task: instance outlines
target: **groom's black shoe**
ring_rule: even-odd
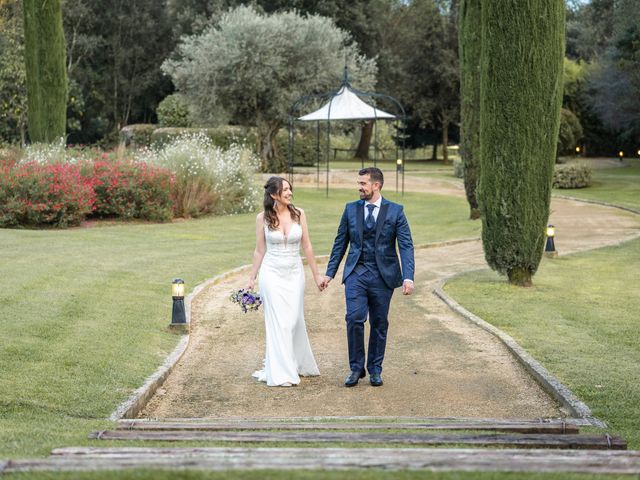
[[[370,384],[375,387],[384,385],[380,374],[370,374]]]
[[[363,371],[360,372],[352,371],[346,379],[345,382],[345,386],[348,387],[352,387],[358,384],[359,379],[365,377],[365,372]]]

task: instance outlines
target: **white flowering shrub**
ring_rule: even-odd
[[[114,158],[120,158],[124,157],[126,152],[122,150],[110,152],[105,152],[99,148],[87,146],[67,146],[64,138],[59,138],[57,141],[49,143],[34,143],[25,145],[21,151],[19,157],[19,163],[23,164],[30,163],[36,163],[40,165],[67,164],[75,164],[77,165],[107,156]]]
[[[69,159],[67,154],[65,142],[64,138],[60,138],[57,142],[47,143],[39,143],[29,144],[24,147],[23,155],[21,159],[21,163],[26,163],[35,162],[42,165],[48,164],[65,163],[69,163]]]
[[[181,136],[159,148],[141,150],[137,155],[138,159],[164,167],[175,173],[176,177],[174,187],[175,216],[189,218],[211,213],[216,214],[242,213],[254,210],[259,199],[258,190],[254,184],[253,176],[259,166],[258,158],[243,147],[235,144],[225,150],[214,145],[204,133],[191,133]]]

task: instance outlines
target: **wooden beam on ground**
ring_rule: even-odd
[[[481,424],[511,424],[516,423],[521,424],[564,423],[577,426],[593,426],[589,419],[571,417],[559,418],[489,418],[467,417],[423,417],[401,416],[309,416],[305,417],[209,417],[201,418],[197,417],[177,418],[143,418],[124,420],[119,422],[133,421],[138,422],[168,422],[191,423],[224,422],[242,423],[249,422],[364,422],[383,422],[432,423],[466,423],[471,422]]]
[[[360,422],[280,422],[251,420],[243,422],[231,421],[216,421],[184,422],[123,420],[118,423],[118,430],[130,430],[153,431],[161,430],[168,431],[184,430],[217,431],[262,430],[369,430],[373,429],[382,430],[475,430],[520,433],[576,434],[580,431],[577,426],[561,422],[531,423],[505,422],[498,423],[480,422],[469,421],[465,422]]]
[[[254,442],[333,443],[345,443],[437,445],[496,446],[523,448],[602,449],[626,449],[626,441],[622,438],[605,435],[590,435],[516,434],[457,434],[391,433],[358,432],[292,431],[267,432],[253,431],[158,431],[115,430],[93,432],[89,437],[102,440],[184,441]]]
[[[640,474],[640,451],[534,450],[485,449],[357,448],[352,449],[334,448],[133,448],[97,448],[76,447],[55,450],[49,459],[10,460],[5,466],[4,473],[43,471],[76,471],[117,470],[137,468],[165,469],[234,470],[330,470],[365,469],[452,471],[539,472],[566,472],[600,474]]]

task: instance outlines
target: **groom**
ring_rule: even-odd
[[[345,387],[354,387],[365,374],[364,324],[369,316],[370,332],[366,365],[372,386],[383,385],[381,374],[387,336],[389,307],[394,288],[402,286],[403,295],[410,295],[414,289],[414,250],[409,226],[401,205],[389,201],[381,197],[381,191],[384,181],[381,169],[370,167],[359,171],[357,181],[361,200],[347,204],[341,219],[328,264],[324,284],[325,288],[335,275],[348,246],[350,247],[343,273],[343,281],[345,285],[347,334],[350,366],[351,372],[345,380]],[[399,249],[402,271],[396,250],[396,241]]]

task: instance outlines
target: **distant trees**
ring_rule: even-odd
[[[640,3],[634,0],[592,0],[586,3],[580,2],[568,10],[567,25],[567,55],[574,63],[570,65],[571,73],[578,73],[579,77],[570,94],[565,93],[564,106],[575,113],[584,129],[584,137],[582,143],[590,154],[611,155],[620,150],[636,150],[640,142],[640,50]]]
[[[171,81],[159,68],[174,49],[182,36],[201,34],[231,9],[247,4],[269,16],[294,10],[303,15],[318,15],[331,18],[365,57],[376,62],[378,71],[376,83],[370,88],[397,97],[410,115],[407,144],[414,147],[457,140],[461,102],[458,85],[461,80],[463,93],[478,75],[459,79],[457,63],[457,34],[458,24],[464,22],[472,0],[119,0],[109,2],[95,0],[55,0],[41,5],[61,4],[67,51],[66,67],[68,80],[67,129],[69,142],[75,143],[112,142],[119,126],[132,123],[155,122],[158,102],[175,91]],[[639,42],[640,2],[632,0],[567,0],[567,38],[566,55],[571,62],[563,106],[575,114],[583,127],[584,135],[580,143],[589,154],[610,154],[639,145],[640,82],[637,78]],[[18,60],[24,56],[23,24],[14,22],[16,8],[22,16],[22,0],[2,0],[0,5],[0,137],[6,141],[18,141],[26,132],[26,104],[24,69]],[[475,211],[470,170],[466,177],[471,211]],[[470,42],[466,48],[471,52],[480,42]],[[475,164],[468,155],[465,165],[469,169]],[[462,152],[470,152],[462,138]]]
[[[412,2],[398,2],[384,21],[384,25],[378,64],[380,71],[378,89],[397,97],[405,107],[410,118],[410,129],[416,133],[427,128],[437,131],[441,136],[440,140],[433,138],[435,155],[435,145],[448,142],[449,127],[458,122],[460,103],[458,59],[457,13],[457,1],[447,1],[423,0]],[[423,142],[413,142],[417,145]]]
[[[112,136],[120,127],[133,122],[149,122],[155,120],[155,107],[172,89],[170,81],[161,74],[160,65],[169,54],[175,45],[169,20],[166,0],[118,0],[106,2],[98,0],[65,0],[63,7],[69,59],[67,66],[70,78],[77,88],[75,94],[83,104],[84,112],[78,123],[79,130],[71,131],[71,140],[75,142],[94,142],[106,136]]]
[[[60,0],[49,0],[45,2],[36,0],[23,0],[24,18],[25,56],[28,111],[28,126],[30,139],[35,142],[51,142],[65,136],[66,128],[67,80],[66,69],[66,54]]]
[[[619,148],[637,149],[640,144],[640,4],[635,0],[620,0],[614,3],[613,25],[611,37],[607,47],[598,64],[592,71],[590,82],[593,89],[592,106],[605,126],[618,133]]]
[[[336,27],[330,19],[317,16],[303,17],[293,12],[276,13],[271,15],[262,14],[249,7],[238,7],[222,16],[217,23],[206,28],[201,34],[183,38],[172,58],[163,64],[163,70],[170,75],[178,90],[188,101],[195,120],[204,123],[217,123],[228,120],[244,125],[256,125],[258,134],[258,150],[264,170],[276,171],[283,170],[284,166],[277,163],[275,135],[288,120],[288,110],[295,100],[305,94],[328,91],[339,84],[346,58],[350,74],[357,86],[364,89],[373,87],[376,72],[375,63],[361,55],[349,40],[348,34]]]
[[[482,238],[486,261],[493,269],[508,276],[509,282],[515,285],[529,286],[542,256],[545,228],[549,215],[550,196],[562,97],[564,42],[564,0],[539,0],[535,2],[521,2],[516,0],[482,3],[482,24],[480,110],[481,169],[478,195],[482,212]]]
[[[24,38],[22,0],[5,0],[0,3],[0,141],[12,143],[18,141],[24,145],[26,139],[27,117],[27,106],[26,83],[24,60]]]

